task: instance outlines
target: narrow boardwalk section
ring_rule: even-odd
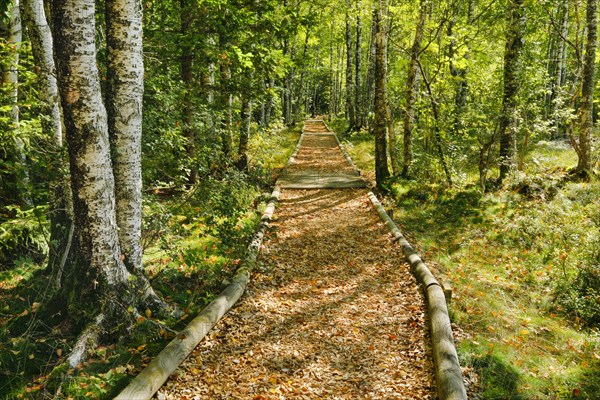
[[[247,294],[197,348],[156,395],[160,399],[435,399],[434,378],[422,295],[402,255],[371,205],[365,189],[343,189],[283,190],[272,228],[263,245],[260,267],[254,273]],[[298,173],[317,170],[330,175],[351,174],[353,170],[335,144],[322,140],[336,137],[305,135],[303,146],[289,170]],[[305,129],[323,133],[325,126],[313,122]]]

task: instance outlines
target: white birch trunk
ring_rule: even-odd
[[[69,256],[72,239],[74,233],[72,195],[70,189],[70,177],[62,172],[62,166],[68,162],[64,154],[62,124],[54,58],[52,33],[46,17],[43,0],[22,0],[21,7],[21,13],[27,29],[36,65],[39,69],[40,93],[40,98],[42,105],[42,112],[45,116],[41,121],[42,130],[45,136],[52,139],[53,154],[57,154],[48,167],[50,175],[51,239],[49,265],[55,287],[60,288],[62,284],[62,272]]]
[[[14,0],[10,9],[8,23],[0,28],[6,38],[7,43],[12,46],[14,50],[10,56],[7,70],[3,73],[1,84],[8,86],[8,96],[11,105],[10,118],[15,133],[14,137],[16,154],[19,165],[17,176],[25,188],[29,185],[29,175],[26,163],[25,144],[20,132],[19,123],[18,90],[18,75],[19,55],[22,39],[22,29],[19,2],[19,0]],[[31,200],[25,190],[20,199],[26,204],[30,204]]]
[[[99,299],[100,303],[91,303],[95,307],[105,308],[115,304],[116,291],[128,281],[129,273],[121,261],[115,210],[114,181],[111,162],[106,111],[101,97],[99,76],[96,61],[95,24],[95,0],[53,0],[54,38],[59,87],[63,106],[66,138],[70,157],[70,169],[76,231],[76,260],[66,272],[68,282],[75,292],[70,298],[73,306],[80,304],[84,306]],[[126,293],[121,292],[119,300],[127,306]]]
[[[133,272],[142,272],[141,225],[142,217],[142,185],[141,162],[142,108],[144,66],[142,52],[142,9],[141,2],[137,0],[106,0],[108,60],[108,124],[115,181],[116,209],[117,224],[119,228],[119,240],[126,267]]]
[[[8,22],[5,26],[0,27],[0,30],[4,31],[4,35],[9,45],[13,46],[14,50],[11,55],[11,59],[8,64],[8,69],[3,73],[2,80],[2,84],[9,86],[9,95],[12,104],[11,119],[15,127],[18,127],[19,119],[19,111],[17,102],[18,96],[18,73],[19,55],[22,39],[22,31],[19,4],[19,0],[14,0],[11,10],[9,11],[10,15]],[[22,140],[21,147],[22,149]]]
[[[31,43],[36,64],[40,69],[40,80],[42,88],[41,95],[44,106],[44,113],[49,117],[42,120],[42,126],[45,134],[53,138],[55,143],[58,147],[62,147],[63,137],[57,84],[56,79],[56,71],[53,56],[53,42],[50,28],[47,21],[44,8],[43,0],[22,0],[22,15],[26,25]]]

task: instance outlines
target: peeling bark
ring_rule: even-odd
[[[142,4],[136,0],[106,0],[106,7],[108,64],[108,94],[107,99],[108,125],[115,182],[116,214],[120,246],[125,264],[130,271],[143,276],[141,238],[142,192],[141,152],[143,76],[144,71],[142,52]]]
[[[67,300],[68,316],[78,323],[89,321],[103,314],[112,326],[116,326],[130,314],[129,310],[138,294],[133,287],[134,281],[122,261],[118,235],[115,201],[115,188],[110,151],[106,110],[102,101],[99,76],[96,61],[95,24],[95,4],[93,0],[53,0],[54,41],[59,87],[63,106],[66,138],[70,157],[71,186],[74,195],[73,200],[75,228],[73,244],[74,257],[65,267],[65,284],[59,296]]]

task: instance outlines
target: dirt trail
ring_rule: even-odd
[[[261,251],[260,262],[244,297],[200,344],[156,395],[160,399],[435,399],[433,368],[428,342],[423,297],[398,248],[375,213],[364,189],[319,190],[284,190],[272,226]],[[339,150],[326,162],[334,173],[344,158]],[[311,142],[305,141],[298,157],[311,158],[317,151],[309,147]],[[306,126],[314,132],[321,127]]]

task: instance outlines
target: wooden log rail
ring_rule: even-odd
[[[244,292],[248,283],[251,271],[254,267],[261,244],[272,217],[281,190],[276,186],[261,219],[259,226],[248,247],[247,254],[231,283],[206,307],[150,362],[115,399],[120,400],[148,400],[153,396],[175,370],[222,317],[239,299]]]
[[[467,396],[456,350],[444,292],[441,286],[387,213],[373,192],[369,192],[369,197],[379,216],[393,235],[402,248],[404,254],[411,266],[413,273],[423,288],[427,301],[434,360],[436,369],[436,377],[439,400],[466,400]]]

